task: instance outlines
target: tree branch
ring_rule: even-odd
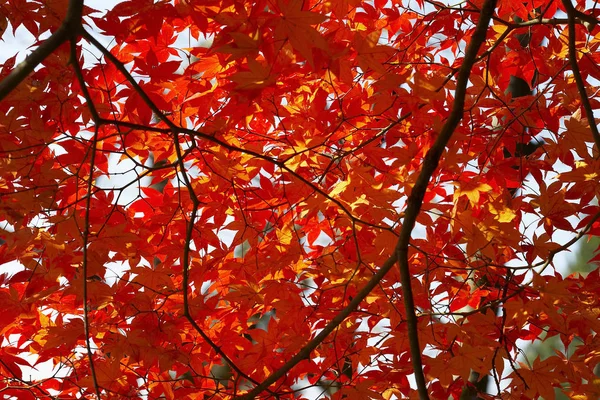
[[[89,230],[91,206],[91,200],[93,193],[92,189],[94,176],[95,161],[98,142],[99,116],[94,103],[86,87],[82,71],[77,58],[76,45],[75,36],[71,37],[70,61],[73,66],[75,75],[81,87],[81,91],[85,99],[93,121],[96,124],[92,140],[90,162],[90,170],[87,183],[87,194],[85,200],[84,229],[82,234],[83,246],[83,257],[82,264],[83,286],[82,290],[83,304],[83,320],[86,349],[93,384],[97,399],[101,398],[99,385],[93,358],[93,353],[91,348],[88,297],[88,267],[89,263],[88,252],[90,232]]]
[[[67,12],[66,18],[56,32],[55,32],[32,52],[26,59],[15,67],[0,83],[0,102],[9,94],[41,63],[53,52],[65,42],[76,35],[81,25],[81,20],[84,0],[70,0]]]
[[[310,353],[351,314],[394,266],[398,260],[399,255],[405,257],[404,267],[408,279],[403,279],[404,299],[409,298],[408,302],[412,305],[413,301],[410,289],[410,273],[408,269],[407,253],[410,236],[431,176],[436,168],[446,144],[462,117],[466,87],[471,68],[475,62],[478,50],[485,39],[488,25],[495,8],[496,0],[488,0],[485,4],[477,27],[466,53],[462,68],[459,73],[455,101],[451,115],[435,143],[426,156],[423,168],[409,199],[401,235],[404,234],[404,239],[400,238],[394,254],[387,259],[378,271],[371,279],[357,294],[348,305],[327,324],[324,329],[304,346],[300,351],[260,384],[244,395],[237,397],[241,400],[251,400],[283,376],[301,361],[310,357]],[[412,314],[414,330],[412,334],[409,326],[409,335],[415,336],[417,347],[416,356],[412,350],[413,366],[416,358],[419,368],[415,368],[415,376],[420,376],[419,391],[421,398],[428,398],[421,366],[421,356],[416,335],[416,317],[413,305],[411,309],[407,309],[407,314]]]
[[[145,103],[157,117],[157,118],[169,127],[165,129],[148,127],[140,128],[168,134],[173,132],[181,134],[185,134],[205,140],[216,144],[230,151],[236,151],[241,153],[250,155],[268,162],[280,168],[304,183],[316,192],[339,207],[351,220],[370,227],[385,230],[390,230],[388,226],[374,224],[360,219],[352,214],[351,210],[339,200],[329,195],[326,191],[286,165],[285,161],[276,159],[252,150],[247,149],[233,145],[212,135],[178,126],[165,115],[153,102],[125,67],[122,62],[109,51],[88,32],[82,29],[81,35],[98,49],[126,78]],[[102,123],[108,123],[117,125],[134,127],[138,125],[120,121],[113,121],[102,119]]]
[[[408,257],[408,249],[412,232],[431,178],[436,169],[447,144],[462,118],[467,86],[472,67],[476,60],[479,49],[485,40],[488,27],[496,6],[497,0],[487,0],[483,5],[475,31],[467,48],[461,68],[458,75],[454,102],[451,112],[436,141],[426,155],[421,171],[407,202],[405,217],[396,250],[399,265],[408,332],[412,361],[419,397],[423,400],[429,398],[422,366],[421,351],[418,336],[418,323],[416,315],[411,285],[411,276]]]
[[[86,184],[85,210],[84,213],[84,225],[82,235],[82,248],[83,254],[82,267],[83,291],[82,295],[83,299],[83,320],[86,348],[93,384],[97,399],[101,398],[100,393],[100,389],[95,368],[91,346],[90,333],[88,295],[88,270],[89,262],[88,249],[90,242],[90,224],[91,202],[93,193],[92,189],[94,178],[96,156],[98,141],[98,132],[99,126],[96,124],[92,141],[90,152],[90,168]],[[78,77],[82,74],[78,69],[78,64],[75,69]],[[85,96],[89,98],[87,91],[82,89]],[[74,59],[75,65],[78,61]]]
[[[282,377],[296,365],[301,361],[310,358],[310,353],[323,342],[323,340],[337,328],[360,304],[394,266],[397,260],[396,254],[394,254],[386,260],[378,271],[373,276],[369,282],[362,288],[347,306],[343,309],[324,327],[322,331],[306,344],[300,351],[277,370],[268,377],[260,384],[244,395],[235,398],[242,400],[253,400],[259,394]]]
[[[579,69],[577,61],[576,42],[576,18],[581,14],[575,9],[570,0],[562,0],[568,15],[568,30],[569,34],[568,43],[569,59],[580,98],[588,120],[597,151],[600,153],[600,133],[597,127],[591,104],[588,97],[584,82]]]

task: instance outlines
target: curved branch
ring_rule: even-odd
[[[589,233],[593,226],[600,218],[600,211],[595,214],[581,231],[567,242],[561,246],[549,252],[549,254],[546,260],[539,263],[531,266],[530,268],[536,268],[541,267],[537,273],[539,274],[543,273],[548,266],[551,265],[556,255],[561,252],[567,250],[574,244],[587,234]],[[527,284],[523,284],[524,287],[528,286],[533,282],[533,277]]]
[[[190,254],[193,230],[201,202],[194,191],[193,187],[185,170],[184,159],[183,153],[177,135],[177,130],[173,130],[175,148],[177,156],[177,163],[181,173],[184,184],[191,198],[193,209],[186,227],[185,243],[182,260],[183,268],[183,279],[182,283],[183,295],[183,314],[194,329],[211,348],[224,359],[227,364],[242,377],[254,384],[258,386],[258,382],[242,371],[221,348],[208,335],[196,322],[190,312],[189,303],[189,271],[191,260]]]

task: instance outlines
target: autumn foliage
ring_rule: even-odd
[[[600,273],[566,276],[554,257],[590,235],[600,235],[600,138],[594,113],[599,109],[600,13],[592,2],[565,0],[473,0],[450,6],[436,0],[126,0],[107,11],[96,11],[80,0],[4,0],[0,6],[0,29],[27,29],[36,39],[27,59],[10,57],[0,69],[0,394],[3,398],[292,399],[325,395],[338,399],[462,398],[553,399],[557,388],[575,398],[600,398],[600,383],[593,371],[600,362]],[[564,346],[546,359],[523,357],[526,344],[559,335]],[[509,88],[514,78],[531,85],[531,93],[518,96]],[[529,143],[538,143],[530,153],[521,150]]]

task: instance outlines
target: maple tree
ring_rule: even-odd
[[[308,397],[307,386],[338,399],[463,398],[553,398],[556,387],[575,398],[600,398],[600,384],[593,371],[600,362],[600,272],[562,276],[553,259],[587,235],[600,235],[599,134],[597,124],[600,31],[596,3],[570,0],[472,0],[455,6],[432,0],[225,0],[125,1],[102,13],[77,0],[34,1],[6,0],[0,5],[1,29],[27,29],[37,40],[31,54],[18,65],[16,55],[3,63],[0,74],[0,259],[4,272],[0,277],[0,393],[7,398],[57,398],[280,399]],[[576,350],[530,361],[519,357],[524,344],[553,337]],[[23,372],[50,362],[55,369],[34,379]],[[132,165],[127,174],[114,170],[117,165]],[[526,88],[522,94],[510,88],[516,81]]]

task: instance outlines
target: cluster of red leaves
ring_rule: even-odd
[[[597,130],[590,110],[598,109],[597,87],[600,37],[593,10],[567,0],[499,1],[470,71],[466,93],[461,94],[456,81],[485,2],[478,0],[451,7],[436,1],[380,0],[128,0],[103,13],[65,0],[43,1],[7,0],[0,7],[0,17],[36,36],[61,32],[69,18],[71,31],[0,102],[0,261],[8,271],[0,276],[0,393],[21,399],[46,397],[210,399],[302,397],[307,385],[341,399],[417,397],[408,380],[419,357],[426,386],[419,389],[435,399],[460,398],[488,374],[503,398],[553,398],[555,386],[575,396],[600,397],[600,387],[593,371],[600,360],[600,275],[563,277],[553,270],[553,257],[586,234],[600,235]],[[412,291],[400,284],[400,271],[394,265],[407,202],[441,130],[455,116],[461,117],[417,206],[416,226],[408,253]],[[559,335],[566,348],[573,340],[580,344],[572,355],[561,352],[544,360],[516,360],[524,343]],[[508,87],[512,75],[536,83],[533,95],[512,100]],[[505,157],[540,133],[546,143],[529,157]],[[35,380],[21,371],[49,361],[56,369]],[[18,71],[14,56],[1,65],[0,78],[8,83]],[[408,326],[414,313],[420,348],[410,350],[415,337]],[[558,229],[577,235],[568,243],[559,242]],[[512,195],[529,173],[531,186]],[[530,34],[530,45],[522,48],[517,35]],[[132,166],[128,174],[114,171],[118,163]],[[406,310],[402,299],[409,295],[415,310]],[[76,22],[66,10],[80,6]],[[110,37],[109,50],[94,38]],[[452,114],[459,95],[465,106]]]

